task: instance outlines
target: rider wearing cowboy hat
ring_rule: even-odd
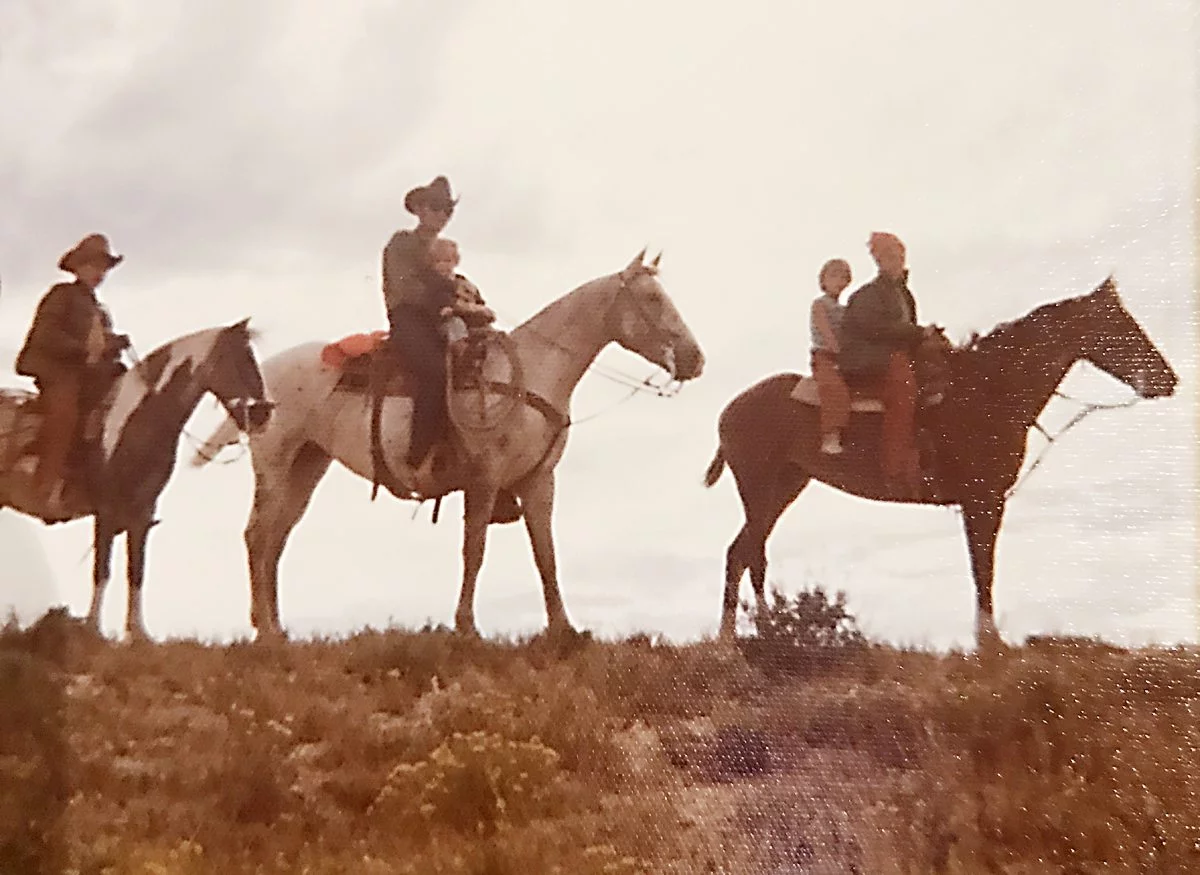
[[[55,284],[39,302],[33,322],[14,366],[17,374],[33,377],[39,392],[42,417],[38,440],[38,461],[33,479],[34,491],[46,501],[50,514],[61,512],[65,467],[85,411],[80,408],[99,399],[122,368],[119,362],[120,352],[130,345],[127,336],[113,333],[111,318],[94,293],[109,271],[124,260],[124,255],[114,255],[104,234],[90,234],[60,258],[58,268],[74,275],[74,281]]]
[[[404,208],[419,219],[416,228],[396,231],[385,246],[382,255],[382,289],[390,327],[389,346],[405,368],[414,378],[412,423],[408,463],[414,470],[419,484],[429,483],[432,478],[436,445],[445,434],[448,417],[445,394],[447,340],[441,326],[444,308],[454,304],[453,295],[435,271],[430,252],[431,245],[453,214],[458,199],[453,198],[446,176],[438,176],[427,185],[411,189],[404,197]],[[498,496],[492,522],[509,522],[520,518],[520,509],[514,496],[502,491]]]
[[[440,312],[448,303],[440,285],[432,281],[429,247],[452,216],[456,200],[452,198],[446,177],[439,176],[426,186],[413,189],[406,194],[404,204],[407,211],[417,216],[417,228],[397,231],[384,247],[382,265],[383,291],[390,327],[391,346],[399,360],[415,378],[413,422],[408,462],[415,469],[419,480],[427,480],[431,474],[434,445],[443,432],[447,416],[444,400],[445,368],[445,342],[440,331]]]

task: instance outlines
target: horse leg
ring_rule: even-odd
[[[456,630],[461,633],[478,636],[474,614],[474,605],[477,577],[482,565],[486,544],[487,528],[492,515],[496,497],[496,490],[488,487],[472,487],[464,490],[464,524],[462,549],[463,565],[463,575],[459,601],[455,615]]]
[[[760,616],[769,611],[765,591],[767,567],[766,543],[784,512],[796,499],[810,481],[810,476],[797,468],[789,466],[780,472],[778,479],[773,481],[769,500],[760,507],[760,514],[748,527],[754,538],[748,541],[747,550],[753,551],[749,566],[752,586],[755,594],[757,610]]]
[[[131,640],[148,641],[149,637],[144,625],[142,601],[147,542],[149,531],[154,524],[152,513],[130,526],[126,534],[128,605],[127,610],[126,633]]]
[[[557,579],[556,560],[552,528],[552,516],[555,493],[555,474],[551,471],[543,474],[521,491],[521,500],[524,511],[525,524],[535,560],[542,582],[548,622],[548,631],[571,633],[575,631],[566,613]]]
[[[737,602],[741,580],[750,564],[743,557],[744,545],[749,526],[744,524],[726,550],[726,572],[720,626],[718,636],[720,640],[729,640],[734,636],[736,621]]]
[[[998,650],[1004,647],[995,623],[993,601],[995,547],[1005,507],[1004,498],[994,498],[962,504],[964,523],[968,543],[971,567],[977,594],[976,632],[978,646],[985,650]]]
[[[765,594],[765,585],[767,569],[766,542],[782,514],[795,500],[810,481],[810,474],[789,466],[769,477],[744,478],[737,481],[747,520],[727,550],[726,567],[726,580],[719,637],[723,639],[731,639],[735,631],[738,590],[742,576],[749,569],[758,612],[768,611]]]
[[[105,592],[111,576],[111,556],[115,533],[114,529],[101,514],[97,513],[94,518],[93,571],[93,591],[91,603],[87,617],[87,624],[95,633],[100,634],[100,616]]]
[[[289,535],[306,511],[316,487],[328,469],[331,458],[315,444],[307,443],[300,448],[282,474],[256,467],[255,494],[251,511],[244,534],[251,584],[251,622],[260,639],[284,637],[278,607],[278,564]]]

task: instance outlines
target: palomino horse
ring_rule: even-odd
[[[486,436],[486,451],[465,471],[451,472],[446,491],[464,492],[463,573],[455,620],[458,631],[477,635],[474,612],[476,580],[483,561],[487,530],[499,489],[511,490],[521,501],[525,524],[542,582],[550,632],[573,631],[558,586],[552,528],[556,468],[568,438],[570,401],[578,382],[600,352],[613,341],[660,367],[681,383],[699,377],[705,364],[702,351],[657,279],[658,258],[646,265],[643,251],[621,271],[589,281],[549,305],[509,333],[508,347],[524,383],[489,395],[521,398],[497,429]],[[264,375],[278,406],[270,427],[249,440],[256,487],[245,535],[251,587],[251,621],[260,639],[283,637],[278,608],[278,564],[287,538],[301,518],[333,458],[368,481],[374,477],[370,437],[371,403],[367,393],[339,387],[340,369],[322,364],[323,342],[311,342],[283,351],[263,363]],[[380,415],[381,437],[386,464],[403,479],[412,406],[410,397],[387,397]],[[203,466],[211,452],[235,440],[235,431],[228,422],[217,429],[193,462]]]
[[[148,534],[154,524],[157,501],[175,467],[179,437],[203,394],[212,392],[235,422],[237,429],[251,432],[266,425],[273,405],[265,399],[263,378],[251,345],[252,333],[247,319],[232,325],[210,328],[186,335],[164,344],[117,378],[98,410],[99,418],[96,439],[90,461],[95,464],[91,504],[75,496],[65,516],[51,516],[32,490],[33,452],[40,420],[36,393],[6,387],[0,391],[0,508],[9,507],[50,524],[92,516],[94,520],[93,567],[93,593],[87,622],[99,633],[102,602],[109,579],[112,545],[118,534],[126,533],[128,604],[126,631],[132,638],[147,639],[142,614],[142,591]]]
[[[961,506],[977,596],[976,633],[980,647],[1001,647],[993,610],[994,551],[1008,497],[1025,457],[1027,434],[1075,361],[1086,360],[1134,389],[1143,399],[1171,396],[1179,380],[1168,362],[1124,307],[1111,276],[1090,294],[1046,304],[949,354],[943,398],[920,409],[919,423],[933,457],[927,471],[939,489],[938,498],[907,502]],[[720,637],[733,637],[739,585],[748,568],[760,611],[765,607],[766,541],[780,517],[813,478],[847,493],[878,500],[906,501],[883,493],[878,465],[879,411],[878,401],[856,401],[845,454],[827,457],[818,451],[818,410],[812,393],[796,392],[806,404],[792,396],[802,378],[795,374],[779,374],[766,378],[735,397],[719,414],[719,448],[705,476],[705,486],[713,486],[729,463],[745,512],[745,523],[728,548]]]

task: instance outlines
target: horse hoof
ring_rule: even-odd
[[[978,643],[977,650],[981,655],[990,656],[1002,655],[1008,653],[1011,649],[998,634],[994,632],[990,634],[977,635],[977,639]]]
[[[274,644],[285,643],[287,640],[285,633],[279,629],[265,629],[263,630],[258,630],[254,640],[257,644]]]
[[[578,639],[586,636],[590,638],[590,632],[581,632],[574,627],[571,623],[564,621],[563,622],[548,625],[547,630],[548,637],[557,638],[568,640]]]
[[[482,637],[473,620],[474,619],[456,619],[455,630],[457,634],[469,638],[478,639]]]

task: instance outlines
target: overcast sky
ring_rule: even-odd
[[[584,626],[696,634],[716,628],[723,552],[740,519],[729,480],[707,493],[697,485],[714,445],[716,415],[731,395],[773,370],[807,368],[807,309],[824,259],[847,257],[858,285],[872,274],[864,243],[870,230],[892,230],[906,239],[921,315],[962,336],[1055,298],[1086,291],[1114,270],[1131,308],[1185,377],[1180,398],[1089,425],[1079,459],[1137,450],[1139,479],[1119,487],[1138,494],[1165,477],[1186,507],[1194,483],[1194,376],[1196,15],[1188,2],[971,5],[945,0],[820,4],[751,0],[729,7],[659,2],[310,2],[10,0],[0,6],[0,340],[18,346],[40,294],[57,279],[56,258],[85,233],[103,230],[126,258],[101,292],[140,353],[180,333],[249,315],[265,331],[260,352],[384,325],[378,278],[381,245],[410,219],[400,205],[405,190],[444,172],[462,202],[445,234],[461,241],[464,269],[509,325],[584,281],[623,266],[642,245],[665,249],[663,281],[710,357],[706,375],[673,401],[638,398],[579,428],[564,460],[557,530],[567,610]],[[295,534],[282,564],[284,623],[294,626],[450,620],[459,584],[457,499],[436,528],[393,499],[368,503],[369,484],[333,470]],[[815,487],[782,523],[773,546],[787,587],[812,574],[836,578],[882,634],[950,640],[970,631],[970,593],[957,518],[933,512],[880,508]],[[223,636],[248,629],[242,533],[252,479],[247,461],[175,476],[162,500],[163,524],[152,534],[146,604],[151,633]],[[1100,612],[1084,620],[1052,599],[1100,573],[1079,563],[1031,584],[1084,508],[1061,499],[1093,478],[1057,454],[1045,466],[1042,497],[1004,533],[997,598],[1013,623],[1031,631],[1069,616],[1085,631],[1135,635],[1124,618]],[[479,588],[479,622],[488,631],[538,627],[541,593],[521,527],[495,529]],[[1157,586],[1135,600],[1140,612],[1194,610],[1191,513],[1168,521],[1144,567]],[[38,531],[62,596],[79,612],[88,604],[88,523]],[[1083,528],[1073,546],[1081,558],[1146,534],[1114,501],[1115,533]],[[618,400],[622,390],[592,373],[577,395],[577,417]],[[934,570],[887,553],[910,534],[942,558]],[[1090,374],[1072,375],[1094,396],[1121,397],[1120,387]],[[650,366],[614,348],[601,361],[644,376]],[[206,400],[188,431],[203,436],[217,417]],[[1163,621],[1169,636],[1196,625],[1191,618]],[[124,609],[118,596],[104,614],[111,627]],[[932,622],[927,597],[946,606]]]

